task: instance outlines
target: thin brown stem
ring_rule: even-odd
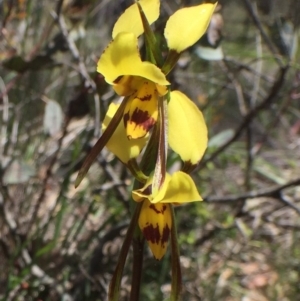
[[[175,218],[175,214],[174,209],[172,205],[170,205],[171,212],[172,218],[171,239],[171,250],[172,272],[171,294],[170,300],[173,301],[179,301],[180,299],[181,292],[182,288],[182,278],[180,262],[180,253],[178,243],[177,230]]]
[[[137,224],[140,212],[142,206],[142,202],[137,204],[129,226],[122,246],[116,267],[112,278],[110,283],[108,295],[108,300],[111,301],[117,301],[119,300],[121,281],[124,268],[129,249],[131,244],[134,232],[137,226]]]
[[[144,238],[140,235],[140,231],[136,231],[135,236],[133,240],[133,263],[132,276],[132,280],[130,296],[129,300],[132,301],[139,301],[140,299],[140,289],[142,274],[143,260],[144,242],[145,242]]]

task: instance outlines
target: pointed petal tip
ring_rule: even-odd
[[[79,172],[75,180],[74,186],[76,187],[74,188],[78,188],[78,187],[82,181],[86,173],[87,172],[80,171]]]
[[[125,32],[123,31],[132,32],[137,36],[140,36],[144,30],[142,22],[140,17],[137,2],[128,7],[125,11],[119,18],[115,24],[113,30],[112,34],[113,38],[120,32]],[[149,23],[151,24],[157,20],[159,16],[160,2],[159,0],[140,0],[139,3],[141,5],[142,9],[146,16]]]

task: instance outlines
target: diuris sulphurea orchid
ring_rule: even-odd
[[[97,65],[97,71],[104,75],[106,82],[112,85],[118,95],[125,96],[122,104],[112,119],[109,126],[97,142],[83,164],[75,182],[75,187],[79,185],[97,156],[110,139],[122,119],[125,124],[127,139],[139,139],[145,136],[154,125],[158,117],[158,107],[157,103],[161,97],[166,95],[169,85],[166,75],[175,64],[174,59],[179,59],[177,55],[200,39],[207,28],[216,5],[208,3],[179,10],[172,15],[167,22],[164,34],[170,51],[168,56],[161,69],[151,62],[141,60],[137,39],[144,31],[144,25],[141,19],[138,4],[141,8],[150,25],[159,17],[160,0],[141,0],[129,7],[120,17],[114,26],[113,33],[113,39],[101,56]],[[196,130],[198,134],[197,137],[201,137],[201,154],[196,159],[200,160],[206,148],[207,140],[206,132],[201,133],[205,126],[201,112],[198,110],[201,115],[202,126]],[[180,147],[180,143],[174,142],[174,135],[170,135],[171,147],[175,150]],[[127,160],[135,158],[139,155],[134,151]],[[179,153],[182,159],[188,162],[191,158],[186,158]],[[195,159],[191,161],[193,165],[197,163]],[[186,149],[193,149],[194,145],[189,148],[186,144]],[[175,128],[186,128],[179,125]],[[182,98],[188,100],[185,94]],[[177,53],[174,57],[171,52]],[[184,33],[178,36],[178,32]],[[176,114],[182,112],[178,110]],[[189,116],[186,120],[190,120]]]
[[[164,30],[164,39],[169,50],[166,56],[161,52],[162,48],[153,32],[151,25],[159,18],[160,0],[139,0],[129,7],[115,23],[112,34],[112,40],[100,56],[96,69],[112,87],[117,94],[123,98],[120,104],[110,104],[102,125],[103,133],[84,162],[74,184],[78,186],[96,157],[105,145],[125,165],[135,178],[132,193],[135,209],[126,235],[117,266],[110,285],[109,300],[118,300],[121,277],[130,243],[134,241],[138,243],[138,248],[133,248],[134,254],[143,252],[142,243],[146,240],[155,258],[160,261],[166,253],[169,239],[171,237],[172,271],[174,278],[172,285],[172,300],[177,300],[180,292],[180,265],[173,206],[190,202],[201,201],[202,199],[192,178],[188,173],[196,166],[203,156],[207,146],[207,128],[202,114],[193,101],[180,91],[171,91],[167,76],[178,60],[181,53],[198,41],[205,32],[208,26],[216,5],[208,3],[180,9],[170,16]],[[171,174],[167,173],[167,159],[168,147],[178,154],[184,164],[184,168]],[[143,33],[146,52],[142,61],[139,46],[139,37]],[[137,273],[141,273],[141,263],[136,263],[133,255],[133,270]],[[139,290],[138,286],[133,285],[133,290]]]

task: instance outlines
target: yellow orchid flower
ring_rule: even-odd
[[[124,124],[127,140],[143,139],[156,123],[159,115],[159,105],[168,91],[167,85],[171,85],[166,78],[166,74],[171,70],[178,57],[167,59],[161,69],[151,62],[141,60],[137,38],[144,30],[145,21],[151,24],[159,17],[160,0],[141,0],[128,8],[116,23],[113,32],[113,40],[104,51],[97,64],[97,71],[105,77],[106,82],[112,85],[116,93],[125,98],[118,111],[107,129],[97,142],[88,156],[79,172],[75,185],[78,186],[97,155],[106,144],[124,163],[129,159],[134,158],[140,153],[144,141],[135,148],[129,145],[127,150],[116,140],[119,134],[112,137],[122,118]],[[201,113],[193,103],[183,94],[178,91],[173,91],[170,95],[167,114],[169,121],[161,120],[168,128],[168,137],[170,147],[179,154],[183,161],[187,162],[193,166],[201,159],[206,148],[207,142],[207,130]],[[165,38],[171,51],[180,52],[195,43],[204,33],[212,15],[215,5],[211,4],[203,4],[179,10],[170,17],[165,28]],[[160,142],[160,156],[157,161],[162,166],[157,170],[163,174],[153,178],[161,178],[155,186],[160,187],[164,179],[165,159],[162,155],[167,144],[165,137]],[[159,136],[166,136],[167,130]],[[144,17],[140,17],[142,9]]]
[[[163,185],[159,191],[154,195],[151,190],[152,183],[150,178],[143,188],[132,191],[132,195],[133,199],[138,202],[143,201],[141,212],[139,218],[139,226],[155,258],[159,260],[163,257],[167,249],[167,245],[172,225],[170,203],[181,204],[189,202],[201,201],[202,199],[197,190],[195,183],[189,175],[180,171],[173,173],[173,175],[167,174]]]
[[[128,139],[138,139],[143,137],[149,132],[156,122],[158,117],[158,99],[167,93],[166,86],[170,84],[161,70],[152,63],[142,61],[139,54],[137,36],[143,32],[143,26],[136,2],[126,10],[117,21],[113,30],[114,39],[105,50],[99,60],[96,71],[104,75],[106,81],[114,86],[115,92],[122,96],[129,96],[124,112],[123,119]],[[170,97],[177,100],[170,102],[169,108],[173,113],[169,113],[171,127],[169,138],[171,148],[180,155],[183,160],[196,164],[201,158],[206,148],[207,140],[207,130],[201,112],[188,99],[185,95],[179,92],[174,92]],[[197,6],[180,9],[169,18],[165,30],[165,35],[169,48],[181,51],[195,43],[205,32],[215,7],[213,4],[202,4]],[[159,0],[141,0],[139,2],[150,24],[159,17]],[[186,32],[184,40],[178,33],[180,23],[180,32]],[[193,137],[195,133],[201,138],[195,140]],[[185,142],[176,137],[186,137]],[[184,112],[189,107],[189,114]],[[179,113],[182,121],[178,122]]]
[[[139,52],[137,39],[134,33],[120,32],[104,51],[98,62],[97,71],[103,75],[108,83],[112,84],[116,93],[122,96],[130,96],[124,111],[124,117],[123,119],[127,134],[128,139],[136,139],[144,137],[154,125],[157,119],[158,113],[158,98],[166,94],[167,90],[166,85],[170,84],[160,69],[152,63],[141,60]]]
[[[160,0],[136,0],[118,19],[113,29],[111,42],[103,52],[97,64],[97,71],[103,75],[106,82],[111,85],[117,94],[124,97],[120,105],[111,104],[102,125],[103,132],[83,163],[75,182],[77,188],[94,160],[105,146],[123,162],[135,178],[134,187],[139,188],[132,191],[133,201],[140,202],[136,206],[121,249],[119,259],[109,287],[109,300],[118,300],[121,284],[121,277],[131,242],[133,242],[134,262],[133,270],[135,275],[140,275],[144,240],[140,236],[139,227],[155,258],[160,261],[165,254],[170,236],[172,251],[172,287],[171,300],[178,300],[181,286],[180,262],[173,205],[202,200],[194,181],[188,174],[201,159],[207,146],[207,128],[202,114],[194,103],[185,95],[179,91],[171,91],[166,76],[176,64],[182,51],[196,43],[206,31],[216,5],[206,4],[180,9],[171,16],[167,22],[164,33],[169,52],[166,57],[159,42],[150,25],[159,18]],[[177,171],[171,175],[167,173],[167,151],[168,145],[177,153],[185,163],[181,171]],[[137,38],[143,33],[146,52],[146,61],[142,61]],[[146,144],[147,146],[140,161],[136,160]],[[138,296],[139,285],[132,291],[134,296]],[[152,130],[151,136],[147,133]]]

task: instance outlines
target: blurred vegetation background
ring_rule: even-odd
[[[101,121],[110,102],[117,99],[112,90],[96,72],[96,62],[111,38],[112,27],[118,16],[133,2],[128,0],[60,0],[56,1],[36,0],[1,0],[0,5],[0,268],[0,301],[26,300],[102,301],[106,299],[106,292],[130,217],[129,201],[132,179],[124,167],[108,151],[103,151],[78,189],[74,190],[74,181],[79,167],[99,135]],[[206,36],[195,46],[184,53],[171,76],[173,87],[184,91],[203,111],[209,130],[210,143],[204,158],[193,176],[205,201],[176,208],[183,272],[183,300],[198,301],[265,301],[269,300],[288,301],[300,300],[300,109],[300,74],[298,42],[300,17],[300,0],[221,0]],[[145,255],[142,295],[142,301],[168,300],[170,288],[170,255],[160,262],[154,261],[147,248]],[[161,1],[161,20],[155,25],[159,36],[169,15],[179,8],[201,2],[191,0]],[[130,289],[130,255],[122,282],[122,300],[127,300]],[[180,165],[180,159],[171,154],[169,168]]]

